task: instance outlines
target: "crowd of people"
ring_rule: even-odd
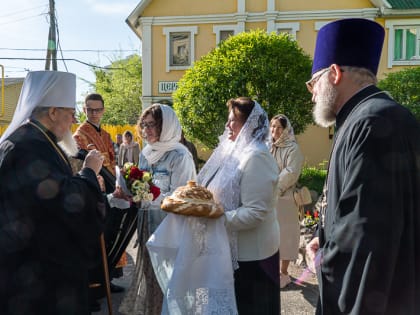
[[[104,296],[107,288],[112,292],[127,291],[118,310],[123,314],[241,314],[281,314],[280,289],[290,285],[289,264],[297,258],[300,235],[298,209],[293,196],[304,162],[304,157],[295,138],[291,120],[282,112],[270,119],[260,104],[249,96],[241,96],[227,100],[227,121],[217,147],[204,165],[199,168],[196,148],[183,137],[182,127],[172,107],[155,103],[140,113],[135,134],[127,130],[115,140],[100,126],[105,107],[102,95],[95,93],[87,95],[83,109],[87,119],[72,136],[70,127],[75,121],[75,74],[54,71],[34,71],[27,74],[12,122],[0,139],[0,314],[84,315],[99,310],[98,299]],[[306,84],[314,102],[313,117],[318,126],[336,128],[324,190],[319,202],[322,206],[317,233],[307,247],[319,284],[318,315],[352,314],[416,315],[420,313],[420,126],[412,114],[376,86],[376,77],[384,36],[384,28],[377,23],[366,19],[341,19],[327,24],[318,31],[311,78]],[[216,202],[225,210],[220,218],[193,218],[165,212],[159,207],[163,199],[191,180],[208,189]],[[131,202],[129,209],[117,209],[110,206],[108,197],[130,200],[115,184],[116,167],[122,167],[128,161],[153,175],[153,182],[161,191],[154,201]],[[124,250],[128,243],[114,240],[130,238],[137,229],[137,259],[129,288],[118,287],[108,280],[121,276],[126,260]],[[136,135],[145,141],[142,149],[135,140]]]

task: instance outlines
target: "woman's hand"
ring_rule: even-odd
[[[134,207],[140,208],[141,206],[141,201],[137,202],[134,202],[132,196],[130,196],[126,195],[120,186],[116,186],[116,188],[112,194],[113,197],[116,198],[125,200],[130,202],[130,204],[136,206]]]
[[[316,265],[320,263],[318,262],[317,261],[316,256],[319,249],[319,239],[318,237],[314,237],[306,246],[306,253],[308,259],[309,257],[308,265],[308,267],[314,274],[316,269],[318,266]]]
[[[116,186],[116,188],[113,193],[112,192],[113,197],[120,199],[125,199],[123,200],[131,201],[131,197],[126,195],[120,186]]]

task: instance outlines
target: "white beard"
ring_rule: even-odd
[[[65,133],[62,140],[58,142],[58,144],[68,156],[76,156],[76,155],[78,152],[78,148],[76,143],[74,139],[70,130],[69,131]]]
[[[323,82],[319,82],[320,84],[324,83],[326,87],[321,87],[320,92],[316,100],[315,99],[315,104],[313,110],[313,116],[316,123],[317,124],[322,127],[329,127],[335,124],[336,118],[336,114],[334,110],[335,105],[337,98],[338,93],[332,84],[331,84],[326,80]]]

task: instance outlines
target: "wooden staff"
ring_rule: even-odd
[[[104,274],[106,290],[106,294],[108,307],[108,311],[109,315],[113,315],[112,306],[111,296],[110,283],[107,257],[105,245],[104,235],[105,234],[101,233],[100,238],[100,243],[102,258],[103,262]]]

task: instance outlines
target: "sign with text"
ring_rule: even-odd
[[[161,93],[171,93],[177,90],[178,85],[177,81],[159,81],[158,84],[158,92]]]

